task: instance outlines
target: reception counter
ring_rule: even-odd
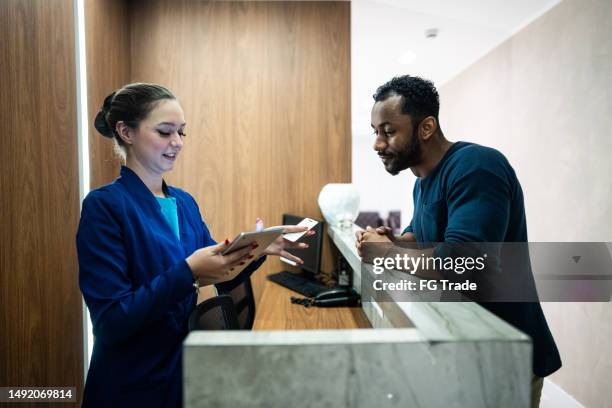
[[[353,329],[198,332],[191,333],[185,341],[184,364],[184,389],[185,405],[189,407],[219,406],[238,407],[423,407],[528,407],[530,402],[531,358],[531,342],[529,338],[475,303],[396,302],[390,293],[387,301],[376,301],[370,292],[374,275],[368,266],[363,268],[354,246],[354,232],[330,228],[328,232],[335,245],[354,270],[353,286],[362,293],[362,306],[372,329]]]

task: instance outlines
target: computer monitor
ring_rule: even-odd
[[[310,273],[314,275],[318,274],[320,270],[323,239],[324,227],[324,221],[314,219],[319,222],[311,229],[317,233],[314,235],[300,238],[299,242],[307,243],[310,247],[303,249],[289,249],[288,252],[300,258],[305,262],[301,265],[297,265],[292,261],[285,258],[281,257],[281,261],[285,262],[294,266],[298,266],[302,271]],[[296,225],[306,217],[287,214],[283,214],[282,225]]]

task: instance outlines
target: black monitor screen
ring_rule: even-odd
[[[305,262],[299,266],[302,270],[314,274],[318,274],[320,269],[324,227],[324,222],[317,220],[319,222],[312,228],[316,233],[315,235],[301,238],[297,241],[309,244],[309,248],[303,249],[291,249],[286,251],[300,258]],[[306,217],[296,216],[295,215],[283,214],[283,225],[296,225]]]

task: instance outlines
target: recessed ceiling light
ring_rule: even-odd
[[[425,30],[425,37],[429,39],[433,39],[437,37],[439,33],[439,30],[436,28],[428,28],[430,29]]]
[[[407,51],[398,58],[399,63],[404,65],[408,65],[414,62],[416,58],[416,54],[415,53],[411,51]]]

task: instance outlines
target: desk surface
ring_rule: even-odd
[[[307,308],[290,302],[290,296],[303,297],[301,295],[270,281],[266,281],[260,302],[256,309],[256,315],[253,330],[289,330],[312,329],[343,329],[372,328],[361,307],[351,308],[346,307],[326,308],[311,307]]]

